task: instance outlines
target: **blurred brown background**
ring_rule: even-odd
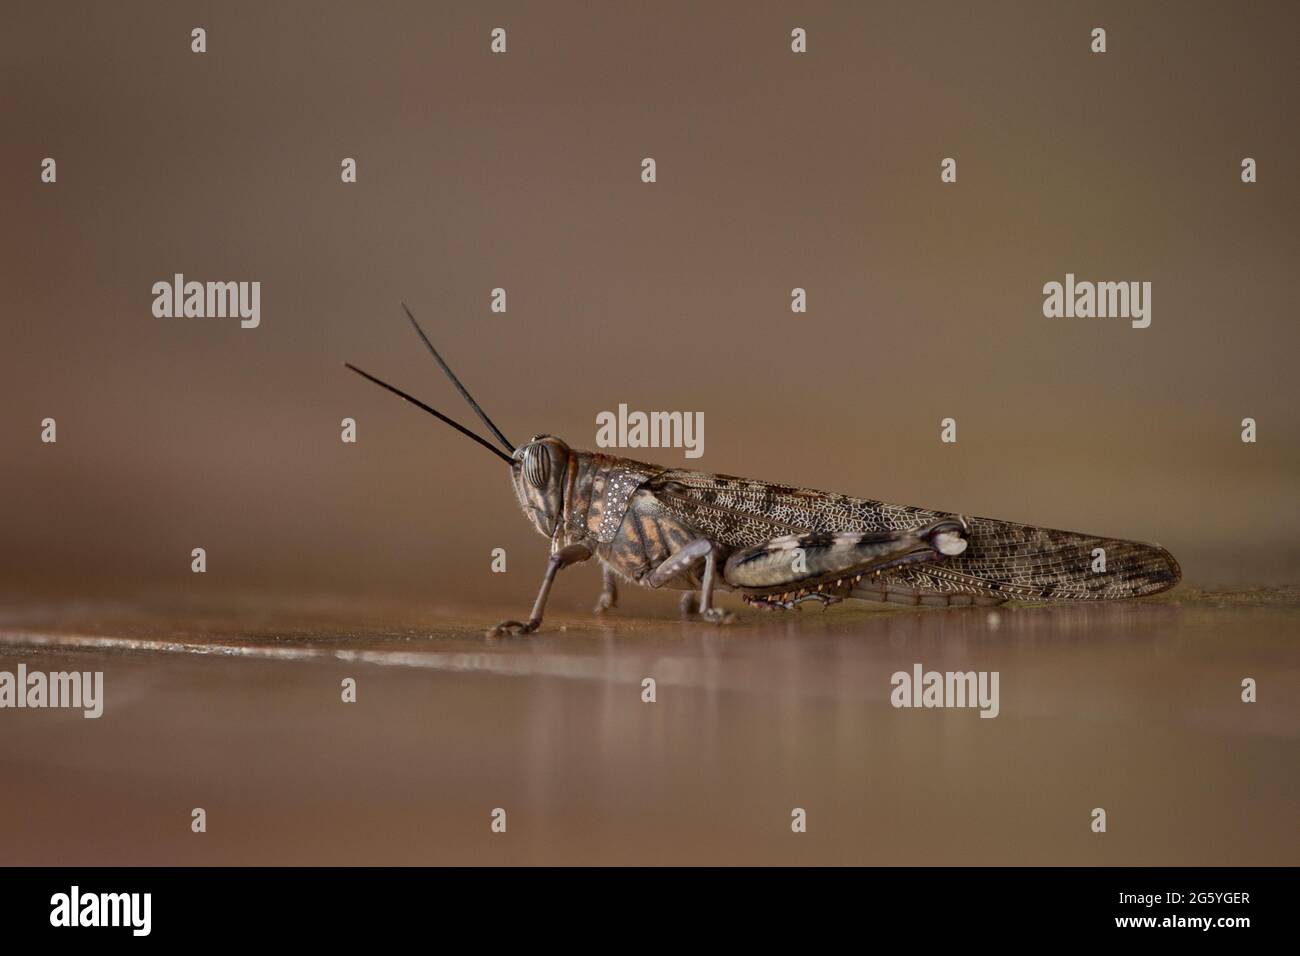
[[[693,467],[1166,544],[1195,584],[1294,582],[1297,565],[1296,240],[1296,6],[1289,4],[546,4],[56,3],[13,6],[0,33],[4,271],[0,425],[0,587],[70,597],[152,591],[191,595],[241,587],[347,598],[385,594],[446,605],[484,596],[522,608],[535,588],[546,547],[519,515],[503,467],[462,438],[341,369],[349,359],[467,422],[472,419],[404,323],[396,303],[407,299],[461,376],[516,443],[544,430],[590,448],[597,411],[618,408],[703,410],[707,453]],[[1152,281],[1153,325],[1139,332],[1121,320],[1045,320],[1040,287],[1070,272],[1083,279]],[[150,286],[178,271],[195,280],[261,280],[262,327],[243,331],[233,319],[154,319]],[[590,586],[557,588],[557,608],[586,607]],[[508,54],[488,52],[492,27],[508,28]],[[939,443],[942,417],[958,419],[958,445]],[[342,417],[359,420],[359,444],[339,442]],[[808,289],[809,314],[790,314],[792,287]],[[1089,52],[1091,27],[1107,28],[1109,53]],[[510,574],[490,573],[489,551],[509,551]],[[1259,421],[1258,445],[1238,440],[1243,416]],[[489,313],[489,291],[508,289],[508,314]],[[189,573],[194,546],[208,549],[209,574]],[[58,159],[58,185],[38,181],[43,157]],[[358,159],[359,183],[340,183],[341,158]],[[1258,159],[1259,183],[1239,182],[1243,156]],[[809,53],[790,53],[792,27],[808,29]],[[958,183],[940,184],[939,161],[957,158]],[[208,29],[208,53],[189,52],[193,26]],[[658,183],[638,181],[643,156],[658,160]],[[38,440],[43,417],[58,419],[58,444]],[[680,450],[644,451],[644,458],[684,465]]]

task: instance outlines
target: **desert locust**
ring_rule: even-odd
[[[1159,546],[925,509],[742,478],[666,467],[603,453],[574,449],[557,437],[541,434],[515,447],[477,404],[406,308],[406,314],[427,348],[501,448],[417,399],[348,363],[346,367],[447,423],[508,463],[518,504],[539,533],[550,540],[550,553],[536,600],[527,621],[502,621],[489,634],[530,633],[539,628],[555,577],[561,569],[595,557],[603,567],[603,588],[596,609],[599,613],[615,606],[619,578],[652,588],[683,589],[682,614],[716,623],[732,617],[713,603],[717,589],[736,591],[750,606],[771,610],[796,608],[807,601],[827,605],[849,598],[922,606],[993,605],[1008,601],[1093,601],[1136,597],[1164,591],[1180,581],[1180,568],[1170,553]]]

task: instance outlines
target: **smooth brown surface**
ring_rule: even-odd
[[[534,638],[493,641],[482,637],[483,611],[448,616],[389,605],[365,609],[328,604],[182,609],[101,604],[9,610],[0,629],[0,669],[104,670],[106,713],[96,721],[63,711],[0,712],[0,817],[7,821],[0,862],[28,864],[817,863],[1294,864],[1299,849],[1294,820],[1299,791],[1300,673],[1293,648],[1300,603],[1295,592],[1197,593],[1113,606],[744,614],[743,623],[723,628],[642,618],[556,617]],[[1000,671],[1001,715],[981,720],[974,711],[901,710],[889,706],[890,675],[920,660],[928,669]],[[1109,833],[1090,833],[1090,812],[1099,805],[1109,813]],[[208,810],[208,833],[189,832],[190,809]],[[1240,680],[1257,679],[1259,703],[1240,703]],[[358,680],[358,703],[340,702],[340,680]],[[489,833],[490,812],[507,809],[508,833]],[[808,833],[789,832],[793,807],[808,811]],[[657,679],[657,702],[641,703],[641,679]]]

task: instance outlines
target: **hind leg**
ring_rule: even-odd
[[[833,604],[865,577],[905,564],[936,561],[965,552],[967,528],[962,520],[943,519],[917,529],[877,533],[844,532],[791,535],[773,539],[762,544],[734,552],[726,562],[723,573],[727,585],[744,590],[746,601],[770,608],[791,608],[809,599]]]

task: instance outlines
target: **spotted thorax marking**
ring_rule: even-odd
[[[604,502],[596,535],[598,540],[604,543],[613,541],[621,525],[631,496],[639,485],[649,478],[649,474],[620,468],[610,472],[604,479],[604,488],[603,495],[597,488],[597,497]]]

